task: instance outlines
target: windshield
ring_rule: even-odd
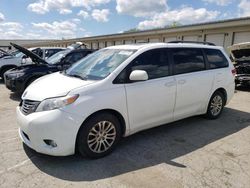
[[[15,54],[15,57],[22,57],[24,54],[21,52],[17,52],[19,53]]]
[[[84,58],[67,70],[66,69],[66,74],[70,76],[78,77],[84,79],[96,80],[100,80],[105,78],[111,73],[123,62],[135,52],[135,50],[130,50],[110,49],[103,49],[91,54],[85,58]]]
[[[49,64],[58,64],[56,63],[60,62],[61,59],[67,55],[65,54],[67,54],[72,50],[64,50],[62,51],[61,51],[53,55],[46,60]]]

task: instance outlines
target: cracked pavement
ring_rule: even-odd
[[[239,188],[248,188],[250,185],[250,90],[246,91],[237,91],[229,105],[225,108],[221,117],[217,120],[207,120],[200,116],[187,119],[141,132],[123,139],[114,152],[110,155],[104,158],[96,160],[85,159],[76,154],[68,157],[53,157],[39,154],[22,144],[18,136],[18,128],[15,117],[15,108],[19,102],[19,96],[8,91],[0,79],[0,188],[17,187],[39,187],[43,188],[58,187],[101,187],[145,187],[161,187],[182,188],[180,187],[195,188],[205,187],[212,188],[228,187]]]

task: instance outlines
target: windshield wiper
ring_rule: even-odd
[[[87,80],[87,77],[83,77],[77,74],[66,74],[69,76],[82,79],[83,80]]]

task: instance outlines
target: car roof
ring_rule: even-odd
[[[38,48],[43,49],[65,49],[67,48],[59,47],[31,47],[33,48],[28,48],[29,50],[33,50]]]
[[[68,53],[81,52],[87,52],[91,51],[92,52],[96,50],[90,49],[76,49],[71,51]]]
[[[135,44],[123,45],[119,45],[115,46],[107,47],[107,49],[122,49],[139,50],[147,48],[158,48],[165,47],[170,48],[181,47],[186,48],[184,47],[195,48],[201,48],[218,49],[223,49],[223,47],[219,46],[214,46],[205,44],[187,43],[183,43],[179,42],[181,43],[151,43]]]

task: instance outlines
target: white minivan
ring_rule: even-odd
[[[21,138],[24,143],[38,152],[51,155],[62,156],[74,154],[77,150],[84,156],[96,158],[105,156],[114,149],[121,137],[127,136],[142,130],[147,129],[192,116],[204,114],[210,119],[215,119],[220,116],[224,106],[229,102],[233,95],[235,86],[234,81],[235,69],[224,51],[222,47],[205,44],[167,43],[155,43],[153,44],[126,45],[104,48],[84,58],[67,70],[42,77],[31,84],[24,92],[21,103],[17,108],[17,119],[20,126],[19,133]]]

